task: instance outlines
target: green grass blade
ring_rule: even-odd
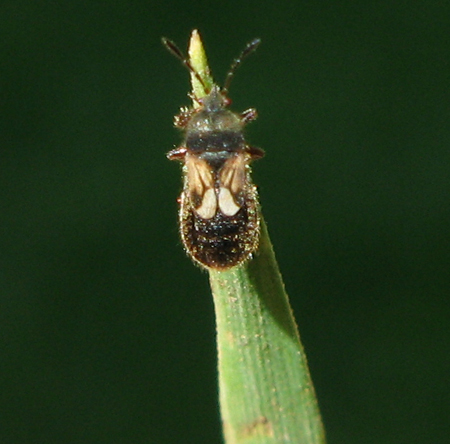
[[[220,404],[226,444],[325,444],[325,435],[306,359],[265,224],[262,219],[260,246],[254,258],[245,264],[226,271],[209,270],[210,280],[215,306],[217,330]],[[189,51],[190,63],[199,74],[202,82],[191,74],[193,94],[198,100],[204,97],[213,84],[207,60],[199,34],[196,30],[192,33]],[[194,107],[199,104],[194,100]]]
[[[307,444],[325,443],[324,431],[306,359],[264,222],[263,221],[260,250],[254,259],[244,265],[225,272],[210,270],[210,282],[213,293],[217,322],[217,335],[219,362],[219,380],[220,402],[226,444],[280,444],[284,443]]]

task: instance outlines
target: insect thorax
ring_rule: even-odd
[[[237,114],[227,109],[222,108],[218,110],[212,111],[203,108],[193,114],[186,127],[186,133],[200,133],[218,131],[236,131],[241,132],[243,128],[242,118]]]
[[[237,152],[245,148],[245,141],[242,132],[238,131],[219,131],[197,132],[188,133],[185,143],[185,145],[191,153],[201,156],[204,153],[220,153],[218,152],[228,153]]]

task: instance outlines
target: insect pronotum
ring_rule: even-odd
[[[248,145],[244,138],[243,131],[245,125],[257,118],[256,109],[249,109],[240,114],[231,111],[227,108],[231,101],[227,97],[228,89],[235,71],[245,57],[255,51],[261,40],[253,39],[233,62],[222,88],[214,84],[209,89],[200,75],[176,45],[170,40],[163,38],[163,43],[172,54],[176,56],[201,84],[206,94],[202,97],[192,96],[198,107],[181,108],[180,113],[174,118],[175,126],[184,132],[183,144],[167,153],[169,160],[177,160],[183,162],[184,184],[179,201],[180,205],[179,218],[181,239],[187,252],[196,263],[206,268],[225,270],[245,262],[255,253],[259,245],[260,229],[259,206],[256,187],[252,183],[250,175],[250,162],[265,156],[262,149]]]

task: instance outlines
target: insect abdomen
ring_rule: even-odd
[[[257,249],[259,241],[259,219],[256,198],[256,191],[252,191],[251,195],[247,198],[244,206],[233,216],[227,216],[218,211],[211,219],[204,219],[198,216],[189,203],[183,202],[180,210],[181,236],[185,247],[187,251],[195,261],[208,268],[227,269],[243,262]]]

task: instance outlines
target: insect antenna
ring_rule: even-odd
[[[199,74],[194,68],[187,57],[183,53],[174,42],[169,39],[162,37],[162,42],[165,47],[169,50],[169,52],[182,62],[182,63],[195,77],[200,83],[204,89],[204,90],[209,92],[209,87],[208,89],[203,80]]]
[[[246,46],[237,58],[233,60],[230,69],[227,74],[222,91],[223,94],[226,95],[228,91],[231,81],[237,69],[241,64],[244,59],[249,55],[255,51],[261,42],[261,41],[258,37],[247,44]]]

